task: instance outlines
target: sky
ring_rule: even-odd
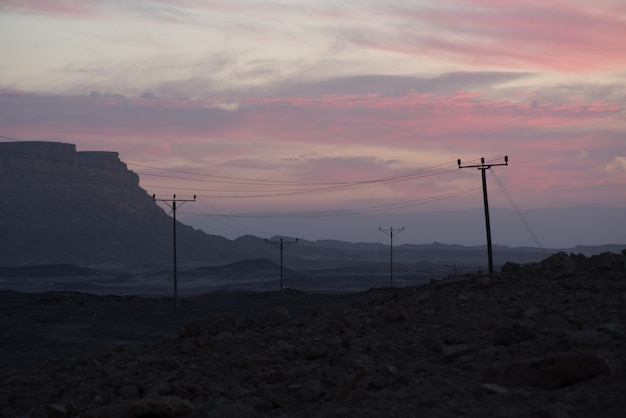
[[[254,226],[245,218],[229,218],[232,214],[290,212],[338,215],[350,210],[368,213],[482,209],[481,172],[475,168],[458,169],[457,158],[465,165],[494,164],[510,163],[487,170],[490,206],[525,210],[594,204],[626,206],[626,0],[418,0],[308,1],[227,0],[0,0],[0,136],[20,141],[37,140],[70,142],[80,151],[117,151],[149,194],[187,198],[197,194],[199,200],[184,207],[190,215],[206,216],[207,228],[224,218],[254,235]]]

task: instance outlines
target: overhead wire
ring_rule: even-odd
[[[448,162],[424,169],[414,170],[384,177],[348,182],[338,182],[284,181],[225,176],[181,170],[164,168],[137,163],[127,162],[126,165],[135,165],[167,172],[180,173],[199,177],[201,178],[175,176],[142,172],[134,172],[140,176],[148,176],[178,180],[212,183],[241,184],[253,185],[257,188],[253,190],[230,190],[230,194],[216,194],[205,196],[211,198],[251,198],[274,197],[324,193],[349,190],[364,187],[394,183],[441,175],[453,171],[448,168],[454,162]],[[219,193],[228,192],[223,189],[206,189],[183,187],[176,187],[177,190],[187,190],[199,192]],[[0,138],[33,145],[38,145],[31,141],[24,141],[6,136],[0,134]],[[170,189],[172,186],[141,184],[147,188],[159,188]],[[311,186],[275,190],[273,186]],[[109,159],[89,154],[81,156],[109,161]],[[259,192],[258,185],[264,185],[270,187],[267,191]],[[126,171],[121,169],[97,166],[98,168],[119,171]],[[71,175],[51,172],[50,174],[72,177]],[[55,161],[64,161],[48,157],[48,159]],[[91,166],[80,162],[79,165]],[[222,179],[235,180],[233,182]],[[8,151],[18,153],[20,151]]]
[[[309,194],[314,194],[343,191],[379,185],[389,184],[411,180],[430,177],[449,173],[453,171],[451,168],[443,168],[447,166],[451,166],[452,161],[429,168],[420,170],[415,170],[391,176],[365,180],[348,182],[280,182],[272,181],[272,183],[237,183],[235,184],[246,184],[255,186],[255,190],[238,190],[230,191],[222,189],[176,188],[182,190],[195,190],[199,192],[221,193],[225,192],[229,194],[213,194],[205,197],[216,198],[251,198],[270,197],[289,196]],[[144,175],[162,177],[179,180],[188,180],[215,183],[211,180],[183,178],[158,174],[142,173],[137,173]],[[276,190],[270,187],[261,191],[258,188],[259,184],[267,186],[301,186],[306,185],[311,187],[283,188]],[[157,188],[169,188],[168,186],[144,184],[144,187]],[[252,182],[264,182],[267,180],[249,179],[245,180]]]
[[[539,249],[547,253],[543,245],[535,233],[523,214],[516,204],[512,197],[502,182],[499,178],[494,169],[490,168],[492,175],[498,185],[504,194],[506,196],[514,211],[533,240]]]
[[[319,211],[288,213],[280,213],[238,214],[224,215],[233,218],[263,218],[267,219],[278,218],[310,218],[336,216],[341,216],[357,214],[367,214],[380,213],[388,211],[417,206],[438,201],[460,196],[480,189],[480,187],[476,187],[468,189],[456,191],[444,194],[406,201],[357,208],[323,211]]]
[[[336,192],[380,185],[390,184],[442,175],[452,172],[452,166],[456,167],[456,161],[450,161],[438,165],[387,176],[356,181],[288,181],[226,176],[166,168],[131,162],[122,163],[124,167],[114,168],[99,164],[93,165],[82,162],[78,163],[79,166],[95,167],[106,170],[112,170],[125,173],[129,171],[125,166],[136,166],[160,171],[166,173],[174,173],[175,175],[135,172],[139,176],[149,176],[177,180],[234,185],[247,185],[256,186],[255,190],[231,190],[229,194],[200,194],[204,192],[223,193],[225,189],[204,189],[184,187],[176,187],[176,190],[187,190],[194,191],[200,196],[202,203],[212,209],[216,214],[196,213],[196,216],[211,216],[215,218],[228,219],[239,228],[247,232],[250,228],[234,218],[251,217],[243,215],[226,215],[211,206],[205,199],[212,198],[252,198],[303,195]],[[319,217],[348,215],[356,212],[363,213],[377,213],[420,205],[461,195],[476,190],[468,189],[440,195],[355,209],[349,209],[330,211],[323,211],[295,214],[279,214],[273,217]],[[41,174],[69,177],[84,180],[82,176],[43,170],[35,168],[9,167],[22,169]],[[45,141],[25,141],[0,134],[1,139],[38,146],[38,142],[45,143]],[[82,158],[111,162],[110,158],[98,156],[97,154],[81,154]],[[106,180],[101,182],[130,186],[130,182]],[[146,188],[158,188],[171,189],[171,186],[142,184]],[[64,159],[45,156],[48,160],[65,163]],[[13,150],[4,151],[25,155],[32,155]],[[259,187],[265,187],[263,191],[259,193]],[[50,195],[48,199],[59,200]],[[223,226],[234,227],[223,222]],[[40,195],[39,198],[47,198]]]
[[[181,215],[182,217],[193,216],[193,223],[202,225],[204,231],[214,230],[215,226],[208,223],[203,220],[209,217],[224,227],[236,230],[245,234],[243,235],[251,235],[258,234],[261,236],[266,236],[268,235],[266,231],[261,231],[243,223],[234,217],[223,213],[203,198],[199,198],[198,201],[201,206],[209,207],[214,213],[210,214],[200,210],[194,205],[188,206],[182,211]]]

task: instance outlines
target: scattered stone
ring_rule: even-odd
[[[532,328],[517,322],[510,325],[496,328],[493,332],[493,340],[495,345],[505,346],[509,346],[523,342],[531,339],[535,336]]]
[[[240,300],[238,317],[223,314],[224,300],[211,315],[192,317],[169,334],[149,343],[119,344],[137,330],[118,323],[112,333],[114,343],[81,355],[0,369],[0,415],[62,418],[240,416],[429,416],[566,418],[584,416],[623,417],[626,374],[626,303],[625,254],[607,254],[589,257],[561,252],[539,263],[506,267],[506,273],[492,277],[469,275],[420,287],[371,290],[363,293],[338,296],[351,300],[332,310],[317,303],[329,296],[290,291],[245,296],[265,300],[261,310],[253,311]],[[63,318],[84,317],[94,325],[106,319],[107,311],[101,308],[95,318],[92,307],[107,302],[111,308],[132,301],[119,297],[107,299],[73,293],[24,309],[3,309],[3,324],[25,315],[39,315],[43,322],[54,308]],[[162,316],[147,318],[142,322],[175,320],[169,309]],[[285,297],[306,300],[306,307],[285,303]],[[78,330],[89,337],[108,330],[95,328]],[[25,336],[16,332],[3,342],[12,344]],[[183,299],[180,316],[187,309]]]
[[[109,418],[132,417],[169,418],[171,417],[182,416],[190,414],[194,409],[193,405],[190,401],[173,396],[167,397],[152,397],[130,401],[125,401],[114,403],[88,411],[85,415],[88,418]]]
[[[471,280],[471,288],[474,289],[485,289],[491,286],[492,286],[492,279],[487,276],[479,276]]]
[[[281,325],[288,323],[291,319],[291,317],[288,309],[284,307],[275,307],[259,320],[258,325],[263,327]]]
[[[135,398],[139,396],[139,390],[136,385],[126,385],[119,388],[118,393],[120,398],[123,399],[131,399]]]
[[[62,405],[54,404],[52,404],[48,406],[47,410],[47,414],[48,418],[68,418],[70,415],[66,407]]]
[[[404,308],[400,307],[393,307],[392,309],[387,312],[386,318],[390,321],[396,322],[408,320],[409,316]]]
[[[613,372],[611,365],[600,355],[593,353],[566,353],[561,356],[547,357],[542,359],[521,361],[508,364],[504,366],[484,369],[483,378],[486,382],[500,384],[504,386],[530,386],[548,389],[555,389],[567,386],[602,375],[609,375]]]
[[[533,416],[539,418],[569,418],[570,416],[565,406],[561,405],[553,405],[538,410],[534,412]]]
[[[498,384],[492,383],[482,383],[481,388],[485,391],[489,393],[496,394],[506,395],[510,393],[509,390]]]
[[[501,270],[502,273],[506,273],[518,271],[520,269],[521,265],[518,263],[510,262],[506,262],[503,266]]]

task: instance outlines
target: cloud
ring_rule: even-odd
[[[46,15],[54,15],[83,17],[97,14],[98,7],[112,1],[108,0],[98,0],[82,1],[78,2],[70,0],[49,0],[45,1],[33,0],[4,0],[0,6],[0,10],[13,11]]]
[[[384,54],[372,56],[367,65],[374,66],[377,60],[391,60],[400,55],[415,67],[429,60],[475,69],[510,69],[530,71],[545,70],[569,73],[622,70],[626,64],[622,40],[626,38],[626,2],[610,0],[568,1],[511,0],[503,3],[490,0],[442,0],[438,2],[393,2],[373,1],[363,5],[294,1],[287,6],[271,2],[231,1],[156,0],[140,2],[120,2],[113,0],[95,0],[80,2],[65,0],[5,0],[0,7],[6,13],[14,12],[97,20],[107,18],[137,25],[173,25],[177,30],[169,40],[181,39],[182,34],[228,40],[229,50],[242,48],[248,58],[243,68],[233,68],[231,74],[240,79],[277,76],[284,72],[274,68],[253,64],[260,58],[282,61],[289,55],[294,62],[306,60],[305,71],[310,70],[313,63],[334,59],[345,61],[342,70],[349,73],[356,57],[372,52]],[[164,42],[163,38],[148,34],[140,38],[145,43]],[[205,51],[221,49],[222,43],[208,42]]]
[[[183,99],[165,99],[151,92],[135,98],[119,94],[92,92],[88,96],[66,95],[43,95],[8,92],[0,94],[0,105],[4,112],[0,118],[4,127],[45,131],[60,136],[105,132],[116,135],[166,138],[174,134],[194,138],[227,138],[241,142],[269,141],[273,143],[350,144],[379,144],[382,138],[391,146],[409,146],[416,141],[423,145],[441,148],[456,136],[471,141],[489,142],[493,136],[509,136],[512,131],[527,132],[531,129],[543,130],[597,129],[605,128],[623,130],[624,105],[617,102],[579,101],[554,103],[499,100],[482,96],[480,92],[426,93],[407,91],[402,95],[398,89],[394,95],[377,93],[258,97],[250,97],[232,101],[220,98],[213,100]],[[399,83],[410,87],[406,77],[399,77]]]
[[[617,156],[603,167],[602,171],[606,173],[626,175],[626,156]]]
[[[411,54],[447,56],[458,62],[474,65],[490,65],[500,68],[507,67],[545,69],[576,73],[600,69],[607,70],[623,68],[626,60],[620,40],[626,37],[626,22],[621,18],[626,11],[626,5],[622,2],[608,1],[584,2],[548,2],[536,0],[512,0],[505,3],[488,0],[448,0],[430,8],[407,6],[389,6],[388,17],[397,24],[392,26],[400,28],[395,33],[381,28],[374,31],[362,31],[356,28],[352,32],[352,42],[360,46]]]
[[[499,158],[508,153],[512,164],[500,171],[522,207],[545,201],[578,202],[592,195],[595,200],[609,204],[617,199],[615,176],[608,180],[606,173],[624,173],[623,145],[625,104],[613,97],[604,101],[588,98],[584,88],[574,98],[552,92],[552,101],[545,100],[545,94],[540,88],[535,95],[514,96],[511,100],[497,98],[499,89],[488,82],[492,79],[508,88],[517,82],[530,83],[534,76],[523,73],[478,73],[457,72],[436,77],[384,76],[342,77],[312,82],[298,89],[283,85],[283,95],[224,97],[210,99],[168,98],[152,89],[134,96],[96,91],[82,95],[35,94],[12,90],[0,91],[0,134],[21,139],[58,140],[75,143],[81,149],[102,149],[118,151],[124,161],[235,177],[285,179],[292,181],[351,181],[396,175],[411,170],[449,162],[452,168],[448,176],[354,190],[346,194],[312,195],[297,201],[299,205],[316,208],[323,203],[329,207],[337,203],[337,196],[348,199],[409,199],[478,187],[480,182],[475,173],[455,169],[456,159]],[[145,177],[146,169],[141,167],[142,184],[154,187],[191,187],[199,193],[233,192],[233,185],[182,185],[175,179],[165,180],[161,177]],[[494,205],[507,205],[501,194],[494,194]]]
[[[412,91],[423,93],[452,94],[462,90],[482,90],[496,86],[529,78],[533,74],[518,72],[485,72],[459,71],[430,76],[408,75],[382,75],[376,74],[343,76],[312,80],[285,80],[272,86],[272,95],[281,96],[362,95],[375,93],[386,96],[401,97]],[[248,93],[254,95],[255,91],[253,90]]]

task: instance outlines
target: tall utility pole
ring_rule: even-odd
[[[485,164],[485,158],[481,158],[481,165],[471,165],[461,166],[461,159],[457,159],[459,169],[464,168],[476,168],[481,171],[482,175],[483,198],[484,202],[484,207],[486,230],[488,255],[489,271],[489,275],[493,276],[493,257],[491,235],[489,212],[486,177],[485,171],[493,166],[508,166],[508,156],[504,156],[504,163],[492,164]]]
[[[379,230],[383,232],[389,236],[390,238],[390,287],[394,288],[393,287],[393,237],[405,229],[404,228],[403,226],[401,229],[395,229],[392,227],[388,229],[379,228]]]
[[[173,268],[174,290],[174,296],[175,312],[178,312],[178,297],[177,274],[177,248],[176,241],[176,212],[177,208],[181,206],[186,202],[196,202],[196,195],[193,196],[193,199],[176,199],[176,195],[174,194],[172,199],[156,199],[156,195],[153,193],[153,200],[163,202],[172,209],[173,215]],[[177,203],[181,204],[177,207]]]
[[[283,291],[283,251],[288,245],[293,244],[298,244],[298,238],[295,239],[295,241],[286,241],[281,237],[279,241],[273,241],[265,239],[265,243],[273,245],[280,250],[280,277],[281,291]]]

